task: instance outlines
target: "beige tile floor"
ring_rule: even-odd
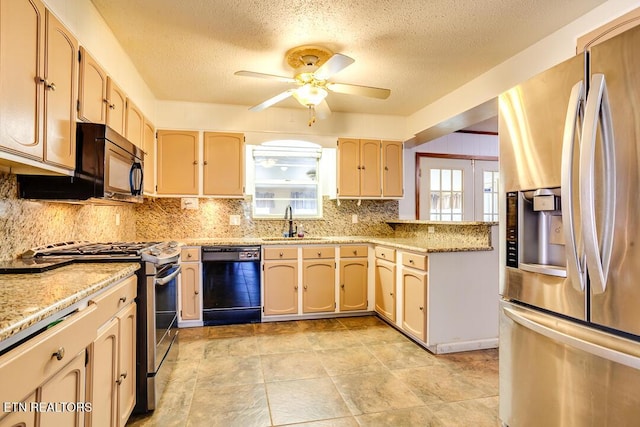
[[[181,329],[180,334],[180,355],[171,379],[156,411],[150,416],[133,416],[127,426],[228,426],[251,427],[292,425],[313,427],[392,426],[498,426],[498,350],[485,350],[444,355],[432,355],[375,316]]]

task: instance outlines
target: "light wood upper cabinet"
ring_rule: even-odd
[[[124,136],[131,142],[138,147],[143,148],[144,128],[144,116],[139,108],[133,103],[131,99],[127,98],[126,103],[126,116]]]
[[[382,195],[381,182],[381,145],[380,141],[374,140],[360,140],[360,195],[365,197],[369,196],[378,197]]]
[[[637,8],[582,36],[577,39],[577,44],[576,53],[578,54],[586,50],[588,50],[593,46],[603,42],[611,38],[640,24],[640,8]]]
[[[324,259],[320,260],[305,260],[303,263],[303,313],[326,312],[333,312],[336,306],[335,299],[335,261],[332,259]]]
[[[404,195],[403,182],[403,143],[399,141],[382,141],[382,163],[383,197],[401,197]]]
[[[77,61],[78,43],[68,30],[47,9],[46,16],[47,35],[46,40],[45,80],[42,84],[44,89],[45,119],[44,139],[45,147],[45,162],[71,169],[75,169],[76,128],[75,124],[77,96],[76,90],[77,84]]]
[[[198,148],[199,134],[195,131],[183,131],[161,130],[157,132],[157,194],[198,195]]]
[[[44,55],[45,9],[42,3],[37,0],[0,1],[0,101],[0,147],[38,160],[43,160],[42,127],[41,115],[43,98],[42,85],[36,81],[44,76]]]
[[[37,0],[16,0],[0,2],[0,101],[0,148],[31,159],[68,169],[75,169],[75,121],[78,43],[68,30]]]
[[[338,196],[360,196],[360,141],[356,139],[339,138],[338,143],[337,160],[338,188]]]
[[[203,164],[204,170],[204,174],[203,191],[204,195],[235,196],[243,196],[244,192],[244,180],[245,148],[244,135],[239,133],[228,133],[204,132],[204,160]]]
[[[298,314],[298,260],[290,261],[263,261],[264,277],[264,315],[271,315]]]
[[[403,197],[403,146],[401,141],[385,141],[362,139],[339,138],[337,153],[337,181],[338,185],[337,192],[339,198],[364,198]]]
[[[80,49],[80,65],[78,116],[80,120],[93,123],[106,123],[107,87],[107,74],[92,56],[81,46]]]
[[[126,108],[127,97],[123,90],[114,82],[112,78],[107,77],[107,86],[106,90],[107,92],[105,104],[106,104],[106,124],[121,135],[125,136]]]
[[[149,195],[155,194],[155,187],[156,183],[155,174],[155,161],[156,163],[155,154],[156,150],[155,129],[154,125],[145,118],[144,124],[143,135],[144,166],[144,194]]]

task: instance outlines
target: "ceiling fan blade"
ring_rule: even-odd
[[[242,70],[234,73],[236,75],[240,76],[253,77],[279,81],[289,83],[295,83],[296,81],[295,79],[288,77],[281,76],[268,74],[249,71]]]
[[[326,84],[327,89],[337,93],[357,95],[370,97],[382,99],[387,99],[390,95],[391,91],[388,89],[357,85],[340,83],[330,83],[332,82]]]
[[[260,111],[269,107],[291,96],[295,91],[295,89],[290,89],[277,95],[257,105],[253,106],[248,109],[251,111]]]
[[[331,111],[326,100],[323,100],[323,101],[314,107],[315,111],[315,114],[318,119],[324,119],[330,116],[331,115]]]
[[[352,58],[342,54],[337,53],[332,55],[329,59],[314,72],[314,77],[318,80],[326,80],[351,64],[356,61]]]

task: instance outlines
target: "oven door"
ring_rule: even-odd
[[[177,289],[178,277],[182,267],[178,264],[167,264],[159,268],[154,279],[155,297],[155,355],[154,372],[157,372],[162,362],[167,355],[177,333]]]

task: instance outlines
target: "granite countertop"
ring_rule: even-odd
[[[10,338],[15,339],[36,332],[29,329],[47,320],[56,320],[55,316],[59,315],[79,303],[85,302],[88,297],[116,282],[131,275],[140,268],[140,264],[120,262],[114,263],[86,263],[82,262],[64,266],[41,273],[21,274],[0,274],[0,349],[5,347],[6,341]]]
[[[210,238],[188,239],[177,239],[183,244],[189,246],[222,245],[274,245],[319,244],[376,244],[394,247],[395,248],[425,253],[434,252],[453,252],[476,251],[486,251],[495,249],[487,243],[486,245],[480,245],[472,243],[467,244],[458,242],[452,244],[438,241],[430,242],[424,239],[418,238],[373,237],[365,236],[337,236],[321,237],[307,236],[302,238],[267,237],[265,238]]]

